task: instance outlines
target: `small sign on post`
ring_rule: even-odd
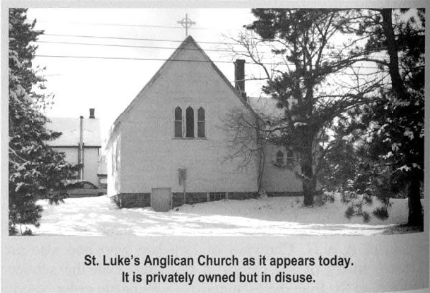
[[[186,204],[186,169],[184,168],[180,168],[179,170],[178,168],[179,185],[182,185],[183,187],[183,204]]]

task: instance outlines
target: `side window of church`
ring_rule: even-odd
[[[294,163],[294,155],[292,150],[288,150],[287,155],[287,164],[289,165],[293,165]]]
[[[203,138],[205,137],[205,111],[201,106],[198,110],[198,120],[197,124],[198,130],[198,137]]]
[[[182,138],[183,136],[182,130],[183,128],[182,114],[182,110],[180,107],[176,107],[175,112],[175,137]]]
[[[281,166],[284,165],[284,154],[280,149],[276,154],[276,163]]]
[[[186,110],[186,137],[189,138],[193,138],[194,136],[194,110],[190,107],[189,106]]]

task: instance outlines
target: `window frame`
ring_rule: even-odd
[[[292,150],[288,150],[286,156],[286,164],[289,165],[294,165],[294,152]]]
[[[276,164],[280,166],[284,166],[285,164],[285,155],[283,151],[282,150],[278,150],[276,153],[275,160]]]
[[[206,117],[206,109],[202,106],[194,107],[190,105],[178,104],[174,107],[172,112],[173,124],[173,128],[172,139],[193,140],[207,140]],[[177,136],[180,122],[181,123],[182,136]],[[178,110],[181,114],[181,120],[178,120],[179,116]]]
[[[197,138],[206,138],[206,118],[205,109],[201,106],[197,111]],[[201,137],[201,129],[203,133],[202,133],[203,135]],[[202,128],[201,126],[202,124]]]
[[[184,131],[183,122],[184,120],[182,107],[178,106],[174,108],[174,138],[183,138],[184,136]],[[181,111],[179,113],[179,115],[180,119],[176,119],[178,118],[177,114],[177,110]],[[178,130],[180,129],[180,136],[177,135],[177,130]],[[177,127],[178,123],[180,123],[180,128],[178,128]]]
[[[196,138],[195,137],[195,113],[194,109],[190,106],[186,108],[185,115],[185,138],[192,139]]]

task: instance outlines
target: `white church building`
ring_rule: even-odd
[[[256,197],[263,191],[269,196],[297,195],[302,193],[302,183],[295,175],[294,168],[285,168],[292,154],[280,146],[265,145],[263,152],[250,159],[246,166],[242,166],[243,158],[235,157],[230,132],[225,126],[231,113],[241,112],[259,119],[251,104],[243,94],[244,62],[239,59],[235,64],[236,88],[232,85],[191,36],[188,36],[125,110],[116,120],[111,129],[106,149],[108,181],[108,194],[112,196],[120,207],[152,206],[156,211],[166,211],[176,206],[223,199],[243,199]]]

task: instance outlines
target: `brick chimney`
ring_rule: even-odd
[[[235,87],[239,92],[244,99],[246,100],[245,83],[245,60],[241,59],[237,59],[234,63],[235,67]]]
[[[89,118],[91,119],[95,119],[95,109],[93,108],[88,109],[90,110],[90,114]]]

